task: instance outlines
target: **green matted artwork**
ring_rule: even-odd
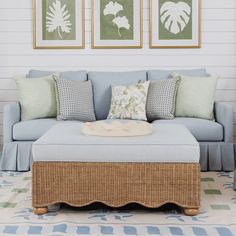
[[[92,0],[92,47],[95,48],[140,48],[142,45],[142,0]]]
[[[34,29],[34,48],[48,49],[57,48],[84,48],[84,0],[33,0]]]
[[[75,0],[62,0],[58,1],[52,0],[48,0],[46,1],[42,1],[42,17],[43,23],[42,21],[43,36],[43,40],[75,40],[76,38],[76,32],[75,34],[76,25],[75,14],[76,16],[75,5]],[[57,22],[56,20],[57,16],[59,20]]]
[[[134,36],[133,17],[133,12],[134,0],[118,0],[117,2],[113,3],[111,1],[107,0],[101,0],[100,9],[100,30],[101,40],[133,40]]]
[[[150,0],[150,48],[198,48],[201,46],[200,37],[201,36],[200,29],[201,16],[200,12],[201,8],[200,0]]]

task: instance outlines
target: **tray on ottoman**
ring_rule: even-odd
[[[191,215],[197,214],[197,210],[200,206],[200,180],[199,157],[199,146],[196,140],[184,126],[178,125],[155,124],[153,128],[153,132],[150,136],[109,138],[105,137],[84,136],[80,132],[80,124],[73,122],[71,123],[64,123],[56,125],[37,141],[33,144],[33,154],[34,158],[33,169],[33,200],[32,204],[35,209],[35,213],[39,214],[46,213],[48,205],[56,203],[66,203],[73,206],[79,207],[87,205],[94,202],[101,202],[109,206],[118,207],[131,203],[138,203],[146,207],[155,208],[167,203],[174,203],[184,208],[186,214]]]

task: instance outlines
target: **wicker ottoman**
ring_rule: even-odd
[[[96,202],[100,202],[112,207],[120,207],[130,203],[137,203],[149,208],[155,208],[167,203],[173,203],[184,208],[185,215],[196,215],[200,206],[200,188],[199,145],[195,139],[187,129],[183,125],[165,124],[155,124],[153,134],[147,136],[133,137],[120,137],[113,138],[89,136],[82,135],[80,131],[80,124],[75,122],[66,122],[57,125],[52,128],[43,136],[33,144],[33,156],[34,160],[32,173],[33,177],[32,182],[32,205],[36,214],[43,214],[47,212],[47,206],[51,204],[60,203],[65,203],[77,207],[81,207]]]

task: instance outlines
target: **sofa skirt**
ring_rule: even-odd
[[[233,143],[215,142],[200,142],[200,159],[201,171],[232,171],[234,170],[235,162],[235,154],[234,145]]]
[[[234,146],[232,143],[216,142],[200,142],[200,163],[202,171],[234,171],[235,155]],[[3,149],[1,165],[1,170],[18,171],[29,171],[31,168],[33,158],[32,155],[32,142],[22,142],[24,141],[19,142],[15,141],[16,142],[5,143]]]
[[[33,142],[27,141],[29,142],[18,142],[17,141],[13,142],[5,143],[3,147],[1,165],[1,169],[5,171],[29,171],[31,168],[33,158],[32,153],[32,146]]]

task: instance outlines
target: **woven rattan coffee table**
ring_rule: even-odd
[[[85,206],[95,202],[100,202],[112,207],[120,207],[130,203],[137,203],[149,208],[156,208],[168,203],[173,203],[183,208],[186,215],[196,215],[200,206],[200,179],[199,156],[199,145],[189,131],[183,126],[179,125],[155,124],[154,129],[152,134],[147,136],[133,137],[115,137],[117,138],[88,136],[82,135],[80,131],[80,124],[75,122],[64,122],[53,127],[43,136],[33,144],[33,156],[34,160],[32,170],[32,204],[35,214],[42,214],[47,213],[49,205],[57,203],[65,203],[77,207]]]

